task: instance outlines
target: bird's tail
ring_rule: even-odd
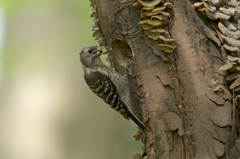
[[[131,113],[129,114],[129,118],[143,130],[145,130],[145,126],[136,116]]]

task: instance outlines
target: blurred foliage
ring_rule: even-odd
[[[52,44],[52,42],[48,43],[44,42],[38,42],[37,39],[32,38],[37,38],[39,39],[39,36],[46,36],[41,38],[45,38],[47,39],[55,37],[50,37],[53,32],[51,32],[44,35],[36,35],[37,33],[42,31],[44,29],[47,33],[52,29],[55,20],[66,20],[64,21],[69,24],[63,24],[66,26],[56,26],[59,27],[65,27],[68,29],[71,27],[78,27],[78,32],[75,33],[71,32],[66,36],[73,36],[71,34],[75,34],[75,39],[72,44],[79,45],[79,51],[84,46],[91,44],[97,45],[97,42],[93,40],[92,33],[90,27],[92,20],[89,16],[89,12],[91,9],[88,1],[72,0],[74,1],[61,1],[53,0],[49,1],[45,0],[41,1],[42,0],[25,0],[13,2],[13,0],[4,0],[3,3],[5,7],[6,15],[9,21],[10,22],[23,14],[29,13],[29,10],[34,10],[32,15],[26,15],[29,19],[22,19],[22,23],[17,23],[17,27],[8,34],[15,34],[20,38],[24,39],[32,35],[31,39],[22,40],[16,44],[16,39],[9,39],[14,43],[9,43],[10,45],[5,47],[4,53],[6,52],[3,57],[5,68],[8,69],[5,73],[11,73],[14,68],[18,67],[18,65],[25,56],[29,56],[28,52],[32,49],[34,52],[41,51],[41,53],[37,54],[40,59],[45,57],[44,53],[48,53],[49,49],[46,45]],[[63,54],[63,56],[70,56],[75,54],[75,52],[70,52],[67,54]],[[36,50],[36,47],[46,48],[48,51],[40,50]],[[17,35],[21,32],[26,34],[22,34],[21,37]],[[57,37],[61,39],[59,40],[66,38],[64,37]],[[59,42],[55,40],[56,43]],[[17,55],[21,54],[21,56]],[[8,41],[8,35],[7,38]],[[48,55],[51,56],[51,54]]]
[[[7,27],[5,35],[5,41],[3,53],[1,57],[4,69],[3,86],[0,92],[0,123],[5,127],[0,127],[1,131],[0,146],[5,148],[0,150],[0,158],[9,159],[19,158],[30,159],[42,159],[46,158],[63,159],[79,159],[104,158],[108,159],[112,158],[117,159],[130,158],[135,153],[141,153],[141,143],[133,140],[131,134],[138,130],[132,122],[126,120],[108,106],[90,91],[86,85],[82,75],[83,74],[78,55],[82,47],[90,45],[98,45],[92,36],[92,32],[90,28],[92,21],[88,12],[91,10],[89,1],[77,0],[20,0],[16,1],[10,0],[2,0],[2,5],[5,11],[7,22]]]

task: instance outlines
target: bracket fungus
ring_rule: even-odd
[[[167,8],[164,6],[160,6],[162,7],[157,7],[153,9],[152,8],[152,12],[163,11]]]
[[[233,53],[236,53],[240,51],[240,49],[237,47],[233,47],[226,44],[224,44],[223,47],[227,50]]]
[[[224,2],[231,6],[236,7],[240,5],[240,2],[238,2],[235,0],[223,0]]]
[[[240,47],[240,40],[232,39],[234,38],[227,37],[223,35],[220,36],[229,44],[229,45],[235,47],[233,46],[237,47]]]
[[[95,17],[91,25],[92,30],[94,29],[92,28],[98,27],[99,22],[100,21],[96,18]]]
[[[221,70],[227,70],[233,67],[234,64],[237,64],[233,62],[228,62],[230,63],[227,63],[219,68]]]
[[[152,16],[151,19],[157,19],[163,21],[170,19],[166,16],[162,15],[154,15],[156,16]]]
[[[161,26],[162,25],[162,21],[156,19],[150,20],[152,19],[147,19],[149,20],[140,21],[139,24],[140,25],[142,26],[144,30],[148,30],[155,27],[156,26]]]
[[[210,11],[211,12],[215,12],[216,11],[216,7],[214,6],[212,6],[204,2],[198,2],[193,5],[196,7],[203,8],[203,7]]]
[[[240,77],[239,77],[231,84],[230,89],[234,89],[236,87],[240,85]]]
[[[207,16],[210,19],[215,20],[219,20],[218,23],[218,27],[221,32],[222,32],[221,37],[218,37],[223,39],[223,46],[226,50],[229,55],[228,56],[228,62],[219,68],[221,70],[227,71],[228,70],[230,74],[226,77],[226,81],[232,82],[230,86],[230,89],[234,89],[234,91],[240,93],[240,8],[240,4],[239,0],[203,0],[203,2],[198,2],[194,4],[202,14]],[[240,94],[238,94],[237,93],[236,100],[240,100]]]
[[[146,34],[148,37],[149,38],[151,38],[155,40],[159,39],[159,36],[162,34],[167,34],[169,33],[165,30],[161,28],[157,28],[149,30]]]
[[[148,11],[154,9],[154,7],[143,7],[141,11],[143,12],[144,11]]]
[[[240,30],[235,31],[231,31],[226,28],[220,21],[218,24],[218,26],[222,33],[228,37],[230,37],[236,39],[240,38]]]
[[[95,4],[93,3],[91,3],[90,6],[92,6],[93,10],[88,13],[91,13],[90,17],[93,18],[94,18],[92,23],[91,26],[90,25],[92,31],[94,31],[93,35],[92,33],[93,37],[95,37],[95,40],[98,40],[100,46],[105,46],[106,44],[106,43],[102,35],[101,31],[99,27],[99,21],[97,17],[98,16],[97,13],[97,8]]]
[[[237,24],[226,20],[223,20],[222,22],[227,28],[228,29],[232,31],[236,31],[238,28]]]
[[[224,88],[221,87],[223,86],[218,86],[212,90],[215,92],[224,92]]]
[[[240,95],[238,95],[235,97],[236,98],[234,99],[239,101],[240,99]]]
[[[206,10],[206,14],[209,19],[214,20],[220,19],[225,20],[229,20],[230,16],[222,13],[219,11],[211,12],[206,9],[205,12]]]
[[[88,13],[91,13],[90,17],[92,18],[96,18],[97,16],[97,14],[96,9],[93,10]]]
[[[232,72],[235,72],[233,73],[232,73],[226,77],[227,82],[228,81],[232,81],[234,82],[230,85],[230,89],[234,89],[236,87],[240,85],[240,58],[236,57],[228,56],[228,60],[231,61],[227,63],[221,67],[220,66],[220,70],[228,70]]]
[[[231,81],[239,77],[240,75],[240,73],[238,71],[237,73],[233,73],[226,77],[226,80]]]
[[[163,4],[164,7],[173,8],[173,4],[169,2],[167,2]]]
[[[143,5],[138,1],[136,1],[138,2],[133,4],[134,7],[139,7]]]
[[[159,4],[162,0],[156,0],[150,1],[138,0],[138,4],[139,3],[146,7],[153,7]]]
[[[139,0],[135,3],[132,5],[136,7],[141,5],[143,6],[141,10],[141,18],[145,18],[143,20],[138,23],[141,27],[142,25],[143,30],[149,30],[146,34],[148,38],[156,40],[161,39],[161,35],[164,34],[169,36],[167,37],[170,37],[169,32],[162,28],[162,24],[163,25],[167,23],[170,16],[169,9],[173,8],[173,4],[167,0],[153,0],[151,1]],[[164,40],[162,39],[163,40],[165,44],[158,44],[157,48],[167,53],[172,53],[175,48],[176,48],[175,41],[173,42],[174,39],[170,39],[168,40],[164,37],[163,36]]]
[[[90,6],[94,9],[96,9],[96,5],[95,4],[91,2]]]
[[[168,39],[161,35],[160,34],[159,38],[164,41],[165,44],[160,44],[156,47],[161,50],[162,50],[167,53],[173,53],[173,50],[176,48],[175,39]]]
[[[170,46],[176,47],[175,40],[176,39],[170,39],[163,37],[165,36],[160,35],[159,38],[165,42],[165,44],[172,45]]]
[[[167,17],[170,17],[170,14],[168,12],[164,12],[164,11],[159,10],[154,12],[153,11],[149,11],[143,12],[141,14],[141,18],[154,16],[155,15],[163,15]]]
[[[228,8],[220,7],[219,10],[223,13],[227,15],[230,15],[231,16],[235,14],[235,9],[233,8]]]
[[[236,57],[235,57],[228,55],[228,60],[234,62],[234,61],[238,61],[239,63],[240,58]]]
[[[209,4],[215,6],[217,6],[222,5],[223,1],[224,0],[208,0]]]
[[[240,70],[240,66],[238,65],[237,65],[233,67],[234,71],[239,72]]]
[[[173,51],[176,47],[177,46],[173,46],[165,44],[159,44],[157,47],[158,49],[163,51],[167,53],[173,53]]]
[[[240,92],[240,86],[238,86],[233,90],[236,92]]]
[[[93,37],[99,38],[103,36],[102,35],[100,31],[101,30],[98,30],[93,33]]]

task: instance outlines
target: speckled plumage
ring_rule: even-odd
[[[129,89],[129,85],[128,81],[126,77],[121,75],[115,71],[115,70],[110,67],[106,66],[101,60],[99,55],[97,55],[97,46],[90,46],[82,49],[80,53],[80,60],[82,64],[84,72],[84,77],[86,82],[91,90],[105,102],[111,106],[109,107],[111,107],[117,111],[127,119],[131,118],[140,128],[144,129],[144,125],[133,113],[131,105],[130,93]]]

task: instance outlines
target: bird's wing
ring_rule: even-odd
[[[128,109],[122,103],[122,102],[115,86],[111,79],[106,75],[102,73],[98,72],[93,72],[89,74],[85,74],[84,78],[90,89],[98,96],[108,104],[114,109],[117,111],[119,111],[122,109]]]

